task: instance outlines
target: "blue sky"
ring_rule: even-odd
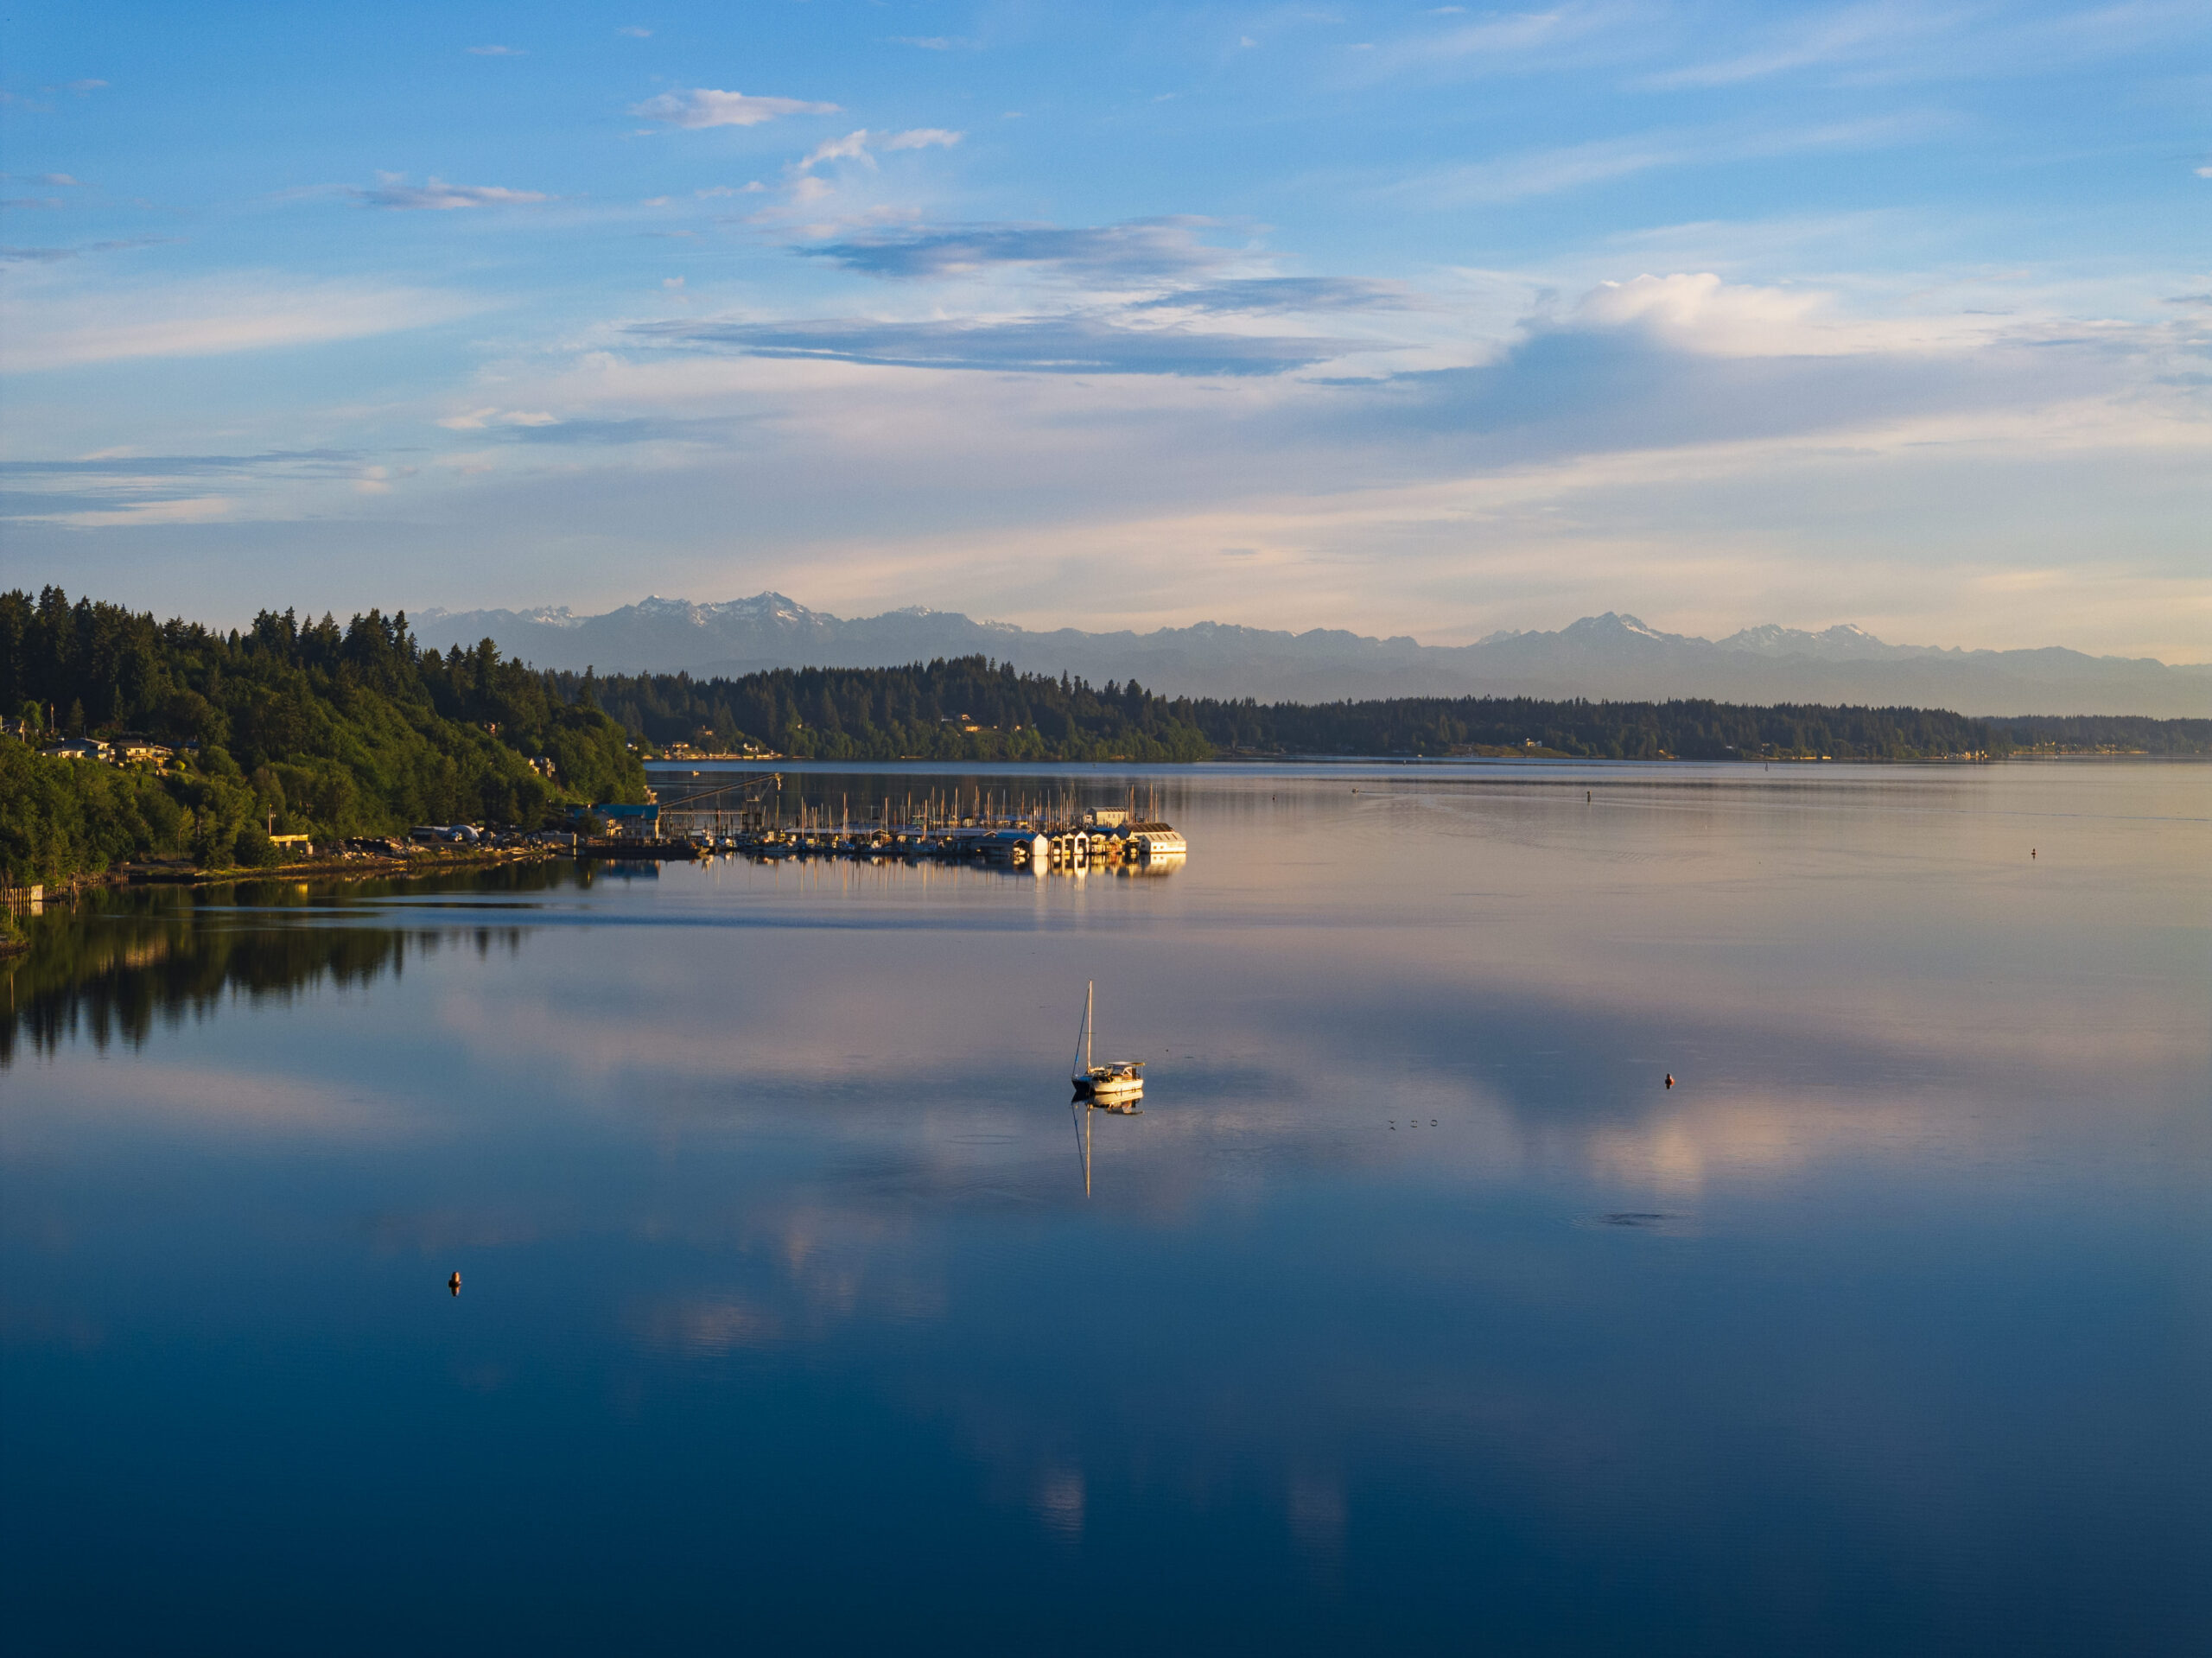
[[[772,588],[844,614],[918,604],[1037,625],[1349,626],[1446,644],[1615,607],[1686,632],[1854,620],[1897,641],[2212,656],[2212,3],[1977,4],[1179,7],[770,1],[746,6],[28,6],[5,22],[5,264],[0,264],[0,576],[230,622],[261,607],[613,606],[652,592],[713,600]]]

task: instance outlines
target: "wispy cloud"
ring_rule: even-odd
[[[8,371],[22,372],[137,359],[209,356],[362,338],[449,321],[480,308],[479,302],[455,295],[416,289],[367,287],[343,283],[305,283],[278,278],[234,276],[54,296],[0,293],[0,333]]]
[[[1404,283],[1369,279],[1320,277],[1261,277],[1211,283],[1178,289],[1135,302],[1132,309],[1184,309],[1220,314],[1311,313],[1327,311],[1399,310],[1420,308],[1425,303]]]
[[[787,115],[837,113],[840,107],[835,104],[773,96],[758,96],[709,88],[696,88],[659,94],[632,107],[630,113],[682,130],[699,130],[725,126],[753,126]]]
[[[969,273],[997,266],[1049,266],[1090,278],[1153,283],[1220,268],[1243,255],[1200,243],[1198,232],[1216,225],[1216,220],[1172,216],[1095,227],[998,223],[873,232],[799,249],[803,253],[868,274],[893,278],[934,278]]]
[[[54,264],[89,255],[175,243],[175,238],[140,238],[88,243],[66,247],[0,246],[0,263]]]
[[[493,425],[530,428],[554,426],[560,423],[557,416],[542,411],[502,410],[493,405],[439,419],[435,423],[442,428],[453,430],[478,430]]]
[[[555,199],[548,194],[497,187],[451,184],[433,176],[420,187],[409,185],[402,174],[378,174],[379,183],[372,188],[349,188],[347,194],[365,205],[380,209],[416,211],[447,211],[488,206],[541,204]]]
[[[1929,139],[1953,124],[1945,117],[1906,113],[1798,129],[1659,130],[1541,150],[1525,151],[1421,175],[1396,187],[1445,203],[1507,203],[1616,180],[1660,168],[1718,164],[1808,151],[1879,148]]]
[[[652,29],[640,26],[620,26],[615,32],[620,35],[632,38],[641,39],[650,38],[653,33]]]
[[[125,506],[96,508],[43,515],[26,513],[16,515],[23,519],[46,517],[51,522],[83,529],[145,527],[226,522],[236,515],[237,503],[229,497],[201,496],[144,502]]]
[[[886,366],[1047,373],[1232,377],[1274,375],[1328,359],[1351,347],[1352,342],[1314,338],[1233,334],[1165,327],[1128,327],[1095,314],[1001,320],[907,321],[842,319],[774,323],[668,322],[633,325],[630,335],[664,346],[763,357],[805,358]]]
[[[1588,60],[1593,52],[1612,56],[1633,49],[1648,36],[1652,20],[1649,8],[1630,3],[1560,4],[1541,11],[1495,13],[1438,28],[1431,26],[1395,40],[1363,48],[1358,72],[1363,79],[1411,73],[1463,77],[1525,73]],[[1433,10],[1430,16],[1460,16],[1463,8]]]
[[[351,470],[359,460],[353,451],[321,448],[309,450],[277,450],[244,454],[147,455],[106,454],[70,459],[0,461],[0,478],[175,479],[184,477],[239,477],[260,475],[276,467],[295,472],[303,467],[329,476],[334,468]]]
[[[527,54],[524,49],[494,44],[469,47],[466,49],[469,54],[491,57],[515,57]]]
[[[2120,0],[2116,3],[2025,16],[1978,4],[1910,4],[1898,0],[1868,1],[1801,15],[1752,29],[1724,54],[1645,77],[1640,84],[1656,89],[1705,90],[1796,73],[1824,71],[1853,81],[1964,79],[2045,72],[2057,67],[2126,56],[2171,41],[2202,39],[2205,14],[2200,0]]]
[[[1857,5],[1798,19],[1767,29],[1749,49],[1717,60],[1648,76],[1643,84],[1656,88],[1707,88],[1731,85],[1804,68],[1859,61],[1909,50],[1934,36],[1955,32],[1969,20],[1965,13],[1930,5],[1907,5],[1877,0],[1877,3]]]

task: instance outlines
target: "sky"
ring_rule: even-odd
[[[1547,9],[776,0],[705,5],[19,5],[0,24],[0,578],[232,625],[263,609],[611,607],[654,594],[712,602],[770,589],[848,616],[918,605],[1036,626],[1328,626],[1446,645],[1617,609],[1676,632],[1855,622],[1895,642],[2212,659],[2212,3],[1567,3]]]

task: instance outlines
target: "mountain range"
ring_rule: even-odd
[[[1465,646],[1439,646],[1325,629],[1296,633],[1209,622],[1143,633],[1035,631],[920,607],[849,619],[810,609],[779,594],[710,604],[653,597],[601,614],[578,616],[567,608],[419,613],[413,628],[425,645],[442,646],[492,638],[504,652],[543,668],[729,677],[777,667],[892,665],[979,653],[1028,671],[1075,674],[1097,683],[1135,678],[1156,692],[1304,702],[1394,696],[1516,695],[1622,700],[1703,697],[1745,703],[1795,702],[1942,708],[1972,715],[2108,714],[2190,718],[2212,715],[2212,664],[2169,665],[2154,659],[2093,656],[2059,647],[1997,651],[1889,645],[1848,624],[1815,632],[1766,624],[1717,640],[1665,632],[1624,613],[1587,617],[1556,632],[1501,632]]]

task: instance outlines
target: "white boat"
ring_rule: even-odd
[[[1092,1048],[1095,981],[1087,982],[1085,1011],[1071,1080],[1077,1097],[1109,1110],[1133,1111],[1144,1089],[1143,1061],[1093,1063]]]

